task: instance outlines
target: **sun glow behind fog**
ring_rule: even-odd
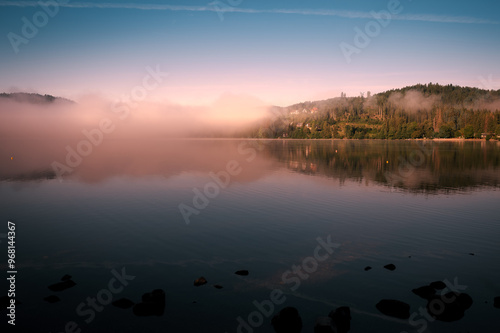
[[[194,106],[146,101],[130,103],[108,100],[98,95],[86,95],[81,97],[76,104],[61,103],[57,102],[49,105],[40,105],[9,101],[0,101],[0,133],[3,138],[19,139],[34,138],[49,138],[64,141],[77,139],[83,129],[97,127],[101,119],[110,119],[116,128],[113,137],[122,139],[131,138],[162,137],[182,137],[211,132],[215,131],[227,134],[242,130],[268,115],[268,106],[263,102],[250,96],[225,94],[214,103],[206,106]]]

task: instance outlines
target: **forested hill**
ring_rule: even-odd
[[[56,102],[71,103],[75,103],[68,99],[59,97],[55,97],[51,95],[44,95],[33,93],[24,93],[20,92],[18,93],[0,93],[0,101],[5,100],[13,100],[17,102],[22,102],[36,104],[48,104]]]
[[[277,107],[273,108],[273,117],[246,135],[254,137],[309,138],[399,139],[418,138],[495,138],[500,135],[500,90],[488,90],[450,85],[429,84],[416,85],[372,95],[368,92],[362,92],[356,97],[347,97],[342,93],[340,97],[319,101],[299,103],[285,108]]]
[[[436,95],[440,97],[442,103],[452,105],[472,103],[475,101],[482,99],[500,99],[500,90],[486,90],[473,87],[463,87],[451,85],[443,85],[428,83],[430,84],[419,84],[398,89],[390,90],[376,95],[388,99],[390,95],[394,93],[405,93],[411,91],[417,91],[427,96]]]

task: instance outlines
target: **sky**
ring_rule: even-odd
[[[212,103],[227,94],[249,96],[273,105],[286,106],[295,103],[337,97],[343,91],[350,97],[369,91],[373,93],[420,83],[452,84],[500,90],[500,5],[498,1],[356,0],[288,0],[284,1],[256,0],[144,0],[90,0],[0,1],[0,92],[32,92],[55,95],[77,100],[88,94],[95,94],[113,99],[147,100],[199,106]]]

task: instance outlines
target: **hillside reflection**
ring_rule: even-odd
[[[98,146],[76,166],[64,174],[62,178],[89,183],[101,182],[114,177],[124,177],[164,176],[168,178],[183,173],[199,173],[204,174],[224,170],[228,161],[235,160],[242,166],[243,172],[237,177],[239,182],[253,181],[269,175],[278,169],[286,169],[292,172],[334,179],[341,183],[352,181],[381,185],[417,193],[431,193],[465,191],[484,187],[497,188],[500,183],[500,143],[480,141],[460,142],[413,141],[301,140],[297,141],[287,140],[256,141],[252,140],[181,140],[110,140]],[[0,180],[5,182],[30,181],[58,178],[52,165],[56,161],[65,166],[68,152],[62,143],[48,140],[27,141],[9,140],[0,145]],[[73,142],[71,146],[76,146],[79,142]]]
[[[447,142],[425,141],[371,141],[365,140],[283,141],[269,144],[268,155],[278,159],[289,170],[300,173],[337,179],[342,183],[348,180],[380,184],[418,193],[427,193],[465,191],[480,187],[498,187],[500,183],[500,142],[472,141]]]

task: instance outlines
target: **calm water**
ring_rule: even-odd
[[[16,222],[17,270],[17,328],[19,332],[64,332],[68,322],[73,322],[84,332],[271,332],[270,318],[285,305],[298,308],[304,324],[303,332],[313,332],[315,317],[326,315],[337,306],[348,305],[352,312],[351,332],[416,332],[426,324],[427,332],[498,332],[500,310],[493,307],[493,298],[500,295],[500,144],[494,142],[326,141],[261,141],[233,140],[107,141],[97,147],[77,165],[58,177],[50,166],[55,161],[67,166],[65,146],[49,140],[25,141],[3,141],[0,147],[0,233],[7,233],[7,220]],[[387,297],[410,303],[412,314],[427,304],[410,291],[433,281],[445,279],[465,287],[474,302],[462,320],[453,323],[431,322],[418,315],[413,322],[386,317],[375,308],[378,301]],[[109,304],[92,311],[87,299],[112,295],[114,300],[124,297],[136,302],[153,289],[163,289],[166,294],[165,313],[159,317],[135,317],[131,309],[123,310]],[[132,277],[119,292],[107,293],[114,271],[123,271]],[[65,273],[72,276],[77,286],[60,292],[52,292],[46,287],[59,281]],[[280,303],[260,311],[254,302],[269,305],[272,290],[281,290]],[[318,237],[339,247],[318,252]],[[193,281],[202,275],[208,280],[208,285],[193,287]],[[42,299],[55,294],[62,300],[51,305]],[[247,277],[236,276],[234,272],[243,269],[250,270]],[[391,272],[382,267],[394,263],[398,269]],[[257,327],[238,328],[242,320]],[[2,251],[6,253],[6,238],[0,238]],[[7,271],[5,260],[1,260],[2,273]],[[312,258],[319,253],[323,261]]]

